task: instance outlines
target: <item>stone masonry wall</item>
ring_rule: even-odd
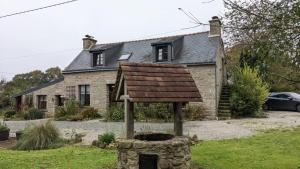
[[[75,86],[75,92],[77,101],[79,98],[79,85],[90,85],[90,106],[96,108],[101,113],[105,112],[108,105],[109,100],[108,99],[108,90],[107,85],[109,84],[113,84],[115,83],[116,75],[117,71],[103,71],[99,72],[88,72],[84,73],[68,74],[64,74],[64,85],[65,87],[70,86]]]
[[[203,99],[203,103],[190,103],[193,105],[202,105],[205,109],[207,113],[205,115],[207,119],[215,119],[216,117],[216,80],[215,71],[216,66],[214,65],[205,65],[201,66],[189,66],[188,69],[192,76],[196,84]]]
[[[38,99],[38,95],[47,95],[47,107],[46,114],[45,114],[47,117],[52,116],[54,116],[55,109],[56,107],[55,103],[56,99],[55,96],[58,95],[64,95],[65,90],[64,89],[64,83],[63,81],[55,84],[41,89],[33,92],[33,105],[36,107],[38,107],[37,103]]]
[[[149,154],[158,156],[158,160],[157,169],[190,169],[191,156],[190,145],[190,139],[186,137],[176,137],[170,140],[162,141],[143,141],[134,139],[130,140],[125,139],[121,139],[117,141],[118,151],[118,169],[139,169],[139,154]]]
[[[90,85],[90,106],[95,108],[99,110],[99,112],[104,113],[108,106],[108,91],[107,84],[115,84],[116,75],[117,71],[103,71],[101,72],[88,72],[84,73],[64,74],[64,81],[58,83],[41,89],[33,92],[33,98],[34,104],[37,108],[37,95],[47,95],[47,110],[49,116],[53,116],[55,111],[55,95],[59,95],[66,96],[66,86],[75,86],[75,91],[76,99],[79,100],[79,85]],[[215,70],[215,65],[204,65],[202,66],[189,66],[187,67],[191,74],[203,98],[203,103],[190,103],[193,104],[200,104],[204,106],[207,111],[206,115],[208,119],[214,119],[216,116],[216,103]]]

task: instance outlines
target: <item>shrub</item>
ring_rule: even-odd
[[[11,109],[7,109],[6,112],[5,110],[3,114],[5,118],[11,118],[15,116],[16,114],[16,112],[15,111]]]
[[[191,120],[203,120],[205,118],[205,114],[208,112],[206,112],[207,110],[201,105],[192,105],[188,104],[185,108],[184,110],[185,118]]]
[[[54,116],[56,120],[65,119],[66,119],[66,112],[64,107],[63,106],[59,106],[57,107],[56,107]]]
[[[36,108],[32,107],[28,109],[24,114],[24,119],[27,120],[42,119],[44,116],[44,112],[43,112]]]
[[[59,132],[57,128],[49,121],[45,122],[47,123],[35,125],[37,124],[32,124],[26,127],[22,135],[22,136],[17,142],[15,149],[20,150],[40,150],[45,149],[54,148],[59,144],[61,140],[59,136]]]
[[[111,121],[122,121],[124,118],[124,111],[123,104],[116,104],[112,106],[111,106],[108,110],[106,114],[105,119]]]
[[[265,84],[259,76],[257,71],[255,69],[251,69],[249,66],[245,65],[244,68],[239,68],[239,67],[234,70],[232,90],[230,98],[230,103],[233,115],[236,116],[255,116],[261,114],[262,111],[261,108],[264,103],[266,98],[268,94],[268,88],[267,84]]]
[[[155,120],[162,120],[167,122],[172,120],[173,114],[173,108],[172,104],[166,103],[152,103],[148,104],[136,103],[134,107],[134,111],[135,119],[142,121]],[[109,108],[106,114],[105,119],[111,121],[120,121],[124,119],[124,108],[123,104],[117,103]]]
[[[107,133],[102,134],[104,135],[99,135],[98,138],[98,140],[100,144],[109,145],[111,143],[115,142],[115,134],[111,132],[107,132]]]
[[[1,123],[0,124],[0,132],[9,131],[11,130],[6,126],[7,125],[3,122]]]
[[[90,107],[86,108],[81,111],[81,116],[82,114],[83,119],[93,119],[101,117],[101,116],[96,109],[92,108],[93,107]]]
[[[64,105],[65,106],[59,107],[57,107],[55,113],[55,118],[59,120],[60,119],[65,117],[66,118],[70,116],[75,115],[81,112],[80,111],[79,103],[73,99],[70,100],[66,101]]]
[[[173,108],[172,104],[166,103],[153,103],[147,104],[137,103],[135,106],[135,110],[134,110],[136,118],[139,120],[145,120],[147,121],[152,119],[157,120],[162,120],[168,122],[172,120],[173,114]],[[144,119],[138,119],[142,117],[142,118],[146,118]]]
[[[66,120],[71,121],[81,121],[85,118],[83,118],[82,114],[78,113],[80,114],[71,115],[66,117]]]

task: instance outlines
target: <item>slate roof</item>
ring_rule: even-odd
[[[56,79],[44,84],[40,85],[36,87],[33,87],[24,91],[13,96],[11,97],[14,98],[24,95],[28,94],[43,88],[56,84],[63,81],[65,79],[63,78],[58,78],[60,79]]]
[[[117,82],[113,92],[113,95],[117,101],[124,93],[123,89],[125,84],[129,98],[132,102],[191,102],[198,102],[203,101],[197,87],[191,75],[183,65],[165,64],[134,63],[130,62],[120,63],[120,67],[118,71]]]
[[[81,51],[77,57],[67,66],[63,72],[64,73],[84,72],[89,71],[116,70],[117,70],[118,66],[118,60],[121,55],[128,53],[132,53],[132,54],[128,61],[130,62],[145,63],[153,63],[153,59],[151,57],[153,44],[171,42],[175,41],[178,39],[182,38],[182,43],[180,46],[181,49],[176,53],[175,61],[174,59],[171,64],[211,64],[215,64],[216,60],[216,53],[218,48],[222,43],[221,37],[208,37],[209,32],[199,32],[196,33],[181,35],[166,37],[133,41],[122,42],[106,44],[98,44],[92,47],[90,51],[86,50]],[[110,56],[105,58],[105,66],[99,67],[93,67],[91,63],[92,63],[92,52],[98,51],[103,50],[110,51]]]

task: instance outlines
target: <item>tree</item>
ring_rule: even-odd
[[[58,67],[52,67],[54,68],[50,68],[45,71],[46,79],[48,81],[49,81],[53,79],[58,79],[63,77],[61,71],[62,70]]]
[[[225,24],[224,28],[227,38],[229,46],[232,47],[237,44],[241,46],[245,52],[243,58],[251,67],[258,68],[259,72],[270,85],[274,89],[278,88],[279,82],[284,84],[292,90],[300,90],[300,19],[300,0],[252,0],[242,1],[224,0],[227,11],[225,15]]]
[[[258,116],[262,114],[261,108],[264,103],[266,98],[268,94],[268,88],[267,84],[263,82],[263,81],[256,70],[250,67],[246,64],[241,68],[238,65],[234,71],[233,76],[233,81],[232,90],[230,98],[230,103],[232,111],[233,116]]]

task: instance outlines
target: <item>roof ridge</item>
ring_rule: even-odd
[[[98,45],[104,45],[115,44],[126,43],[137,42],[146,41],[159,39],[168,38],[176,37],[181,36],[186,36],[200,34],[209,33],[209,31],[203,31],[201,32],[197,32],[182,34],[175,35],[165,36],[153,38],[134,40],[120,41],[108,43],[95,44],[95,46]]]

